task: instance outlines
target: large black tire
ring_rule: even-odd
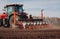
[[[16,13],[16,21],[18,25],[20,20],[25,21],[28,19],[28,16],[18,15]],[[10,27],[13,27],[14,21],[14,15],[13,14],[9,16],[9,19]]]
[[[0,19],[0,27],[3,26],[3,19]]]
[[[9,16],[9,21],[10,27],[13,27],[14,23],[14,15],[13,14]],[[19,19],[20,21],[20,16],[18,15],[16,15],[16,21],[18,25]]]

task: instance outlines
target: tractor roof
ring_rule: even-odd
[[[11,5],[7,5],[3,8],[7,7],[12,6],[24,6],[21,4],[9,4]]]

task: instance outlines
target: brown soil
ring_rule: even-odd
[[[45,29],[33,30],[19,29],[6,28],[2,28],[1,26],[0,31],[0,39],[60,39],[60,29],[50,29],[52,28],[48,29]]]

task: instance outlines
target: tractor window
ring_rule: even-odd
[[[16,11],[19,12],[19,8],[20,7],[16,6]]]
[[[23,7],[17,6],[16,7],[16,11],[18,12],[22,12],[23,9],[21,8]]]
[[[7,12],[10,13],[14,12],[13,11],[13,7],[8,7],[8,8]]]
[[[23,12],[23,8],[21,7],[19,7],[19,12]]]

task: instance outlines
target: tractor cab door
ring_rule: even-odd
[[[4,8],[9,17],[10,13],[11,15],[14,10],[14,7],[13,6],[9,6],[9,7]]]

